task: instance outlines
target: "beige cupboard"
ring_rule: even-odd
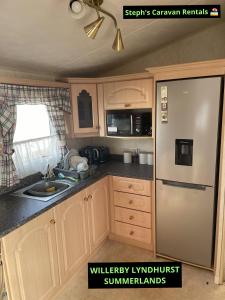
[[[84,135],[98,135],[99,130],[98,113],[97,87],[97,85],[93,83],[88,84],[87,83],[83,84],[72,84],[71,87],[72,110],[73,120],[73,127],[74,135],[80,136]]]
[[[108,178],[106,177],[99,181],[50,210],[7,235],[2,239],[4,256],[4,267],[7,274],[9,300],[44,300],[51,299],[65,282],[74,274],[81,264],[85,262],[94,249],[96,249],[107,236],[109,232],[108,201]]]
[[[110,200],[111,222],[111,238],[124,242],[151,250],[154,248],[153,236],[152,205],[152,190],[151,181],[113,176],[111,179],[111,195]]]
[[[50,299],[56,292],[60,284],[57,259],[57,250],[54,215],[53,210],[50,210],[45,213],[17,229],[6,236],[2,239],[3,251],[3,263],[6,270],[8,282],[8,292],[11,297],[8,298],[11,300],[45,300]]]
[[[135,80],[120,81],[114,82],[104,83],[104,106],[105,110],[120,109],[135,109],[148,108],[152,108],[153,94],[153,79],[137,79]]]

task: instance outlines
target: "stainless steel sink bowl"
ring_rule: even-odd
[[[73,183],[66,180],[61,180],[47,181],[43,180],[21,189],[14,192],[13,195],[32,199],[37,200],[43,201],[45,202],[62,193],[69,189],[70,189],[77,183]]]

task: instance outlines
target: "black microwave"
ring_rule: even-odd
[[[108,136],[151,136],[152,134],[152,114],[150,110],[146,111],[147,110],[113,110],[111,111],[107,111],[106,115],[107,133]]]

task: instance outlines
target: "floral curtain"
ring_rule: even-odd
[[[13,139],[16,122],[16,105],[29,104],[42,104],[46,105],[49,113],[49,116],[56,129],[57,134],[61,142],[61,147],[65,147],[65,128],[63,111],[71,113],[70,96],[69,89],[65,88],[54,88],[23,86],[16,85],[0,84],[0,127],[3,140],[3,155],[0,155],[0,163],[2,179],[1,185],[4,186],[9,187],[17,183],[18,181],[15,168],[12,157],[14,152],[13,147]]]

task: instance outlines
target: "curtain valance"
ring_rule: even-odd
[[[71,113],[70,92],[68,88],[56,88],[40,87],[24,86],[18,85],[0,84],[0,100],[7,99],[7,105],[10,106],[22,104],[43,104],[56,107],[66,112]]]

